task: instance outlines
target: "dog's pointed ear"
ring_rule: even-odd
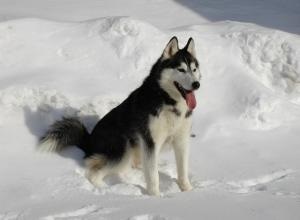
[[[191,54],[191,55],[196,56],[195,44],[193,38],[189,38],[189,39],[185,47],[183,48]]]
[[[164,59],[168,59],[176,54],[179,50],[178,44],[178,40],[176,36],[172,37],[171,39],[166,46],[163,52],[162,58]]]

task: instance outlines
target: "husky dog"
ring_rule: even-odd
[[[191,37],[183,49],[179,49],[177,37],[173,37],[166,46],[161,56],[156,62],[140,87],[133,91],[123,102],[108,113],[99,121],[90,134],[82,123],[77,118],[65,118],[53,124],[40,141],[40,147],[44,150],[58,152],[71,145],[75,145],[85,152],[86,177],[96,186],[101,186],[104,177],[111,174],[120,173],[125,168],[142,161],[147,190],[150,195],[159,195],[158,155],[161,149],[167,143],[171,144],[175,152],[179,186],[182,191],[192,190],[188,175],[188,158],[192,111],[196,106],[194,91],[200,87],[200,76],[199,65],[196,57],[194,41]]]

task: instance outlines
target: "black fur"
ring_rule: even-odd
[[[199,64],[196,58],[195,58],[189,53],[186,50],[182,49],[177,52],[172,59],[169,59],[162,61],[163,62],[159,65],[162,66],[165,68],[175,68],[179,66],[182,62],[186,63],[188,67],[190,66],[189,64],[193,62],[194,62],[197,68],[199,67]]]
[[[185,118],[187,118],[191,116],[193,112],[192,110],[188,110],[185,115]]]
[[[128,98],[119,105],[113,109],[100,120],[89,135],[86,129],[78,120],[73,118],[69,119],[65,118],[55,123],[41,140],[41,142],[51,139],[55,140],[58,144],[57,150],[61,150],[69,145],[76,145],[85,152],[85,157],[89,157],[95,154],[103,155],[111,162],[117,162],[122,159],[127,147],[136,147],[140,136],[146,143],[150,153],[155,148],[148,126],[150,115],[154,116],[158,116],[161,110],[163,105],[167,105],[174,106],[176,116],[181,114],[175,107],[176,101],[169,96],[160,86],[158,82],[161,76],[161,73],[164,68],[174,68],[180,65],[181,62],[195,62],[198,67],[198,61],[184,49],[178,51],[173,59],[164,59],[161,56],[153,66],[149,75],[144,81],[141,86],[130,94]],[[185,117],[190,117],[191,112],[188,112]]]
[[[149,151],[153,150],[154,144],[148,126],[149,115],[158,116],[163,104],[175,106],[176,101],[169,96],[165,91],[161,89],[158,83],[158,79],[160,76],[160,70],[161,61],[159,59],[152,69],[150,75],[146,78],[141,86],[130,94],[128,98],[119,105],[113,109],[98,122],[90,135],[89,136],[85,128],[76,118],[65,118],[53,124],[43,138],[41,138],[41,143],[52,138],[58,142],[57,152],[70,145],[76,145],[82,149],[85,153],[85,157],[88,157],[97,154],[105,155],[106,158],[111,161],[119,161],[125,153],[127,146],[135,146],[137,143],[139,134],[143,138],[147,145]],[[130,144],[127,143],[129,139]]]
[[[59,152],[60,151],[67,146],[74,145],[78,146],[80,148],[85,151],[86,146],[87,148],[87,143],[89,139],[89,134],[87,130],[83,124],[76,118],[72,117],[73,118],[65,118],[65,116],[62,120],[58,121],[57,121],[52,125],[51,125],[49,129],[46,133],[40,140],[41,143],[48,141],[55,140],[56,144],[52,150],[55,151]]]
[[[176,116],[180,117],[181,116],[181,112],[176,108],[175,107],[170,111],[173,112]]]
[[[144,83],[140,87],[130,94],[128,98],[118,106],[112,110],[99,121],[92,132],[90,138],[89,152],[87,152],[87,157],[94,153],[103,154],[110,160],[120,160],[122,157],[128,145],[127,140],[130,140],[132,146],[135,146],[140,134],[146,143],[149,150],[153,150],[154,144],[148,126],[149,115],[158,116],[163,104],[170,105],[175,105],[176,101],[171,98],[165,91],[161,89],[156,78],[158,76],[155,72],[145,79]]]

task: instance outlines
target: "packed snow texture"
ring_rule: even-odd
[[[77,22],[58,22],[34,18],[26,18],[0,22],[0,174],[0,219],[127,219],[134,220],[199,219],[299,219],[300,183],[300,152],[299,143],[300,121],[300,36],[254,24],[232,21],[210,22],[169,29],[162,29],[142,20],[130,17],[116,16]],[[64,116],[78,116],[90,130],[109,110],[116,106],[134,89],[140,85],[168,41],[174,35],[178,37],[180,46],[184,45],[189,37],[194,38],[202,76],[201,87],[197,95],[198,105],[193,116],[193,133],[195,137],[191,139],[190,176],[194,191],[181,194],[176,182],[176,168],[172,153],[164,152],[159,163],[161,198],[146,196],[144,178],[141,169],[132,169],[122,177],[112,176],[105,179],[106,186],[97,189],[85,179],[81,151],[72,147],[59,155],[49,155],[36,152],[36,144],[38,139],[54,121]]]

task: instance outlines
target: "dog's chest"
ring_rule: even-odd
[[[190,118],[186,117],[188,110],[188,109],[185,104],[186,103],[182,104],[180,103],[175,106],[164,106],[158,116],[152,117],[151,118],[149,122],[149,125],[152,136],[156,136],[153,138],[166,138],[171,137],[177,133],[177,131],[178,131],[188,123],[189,123]]]

